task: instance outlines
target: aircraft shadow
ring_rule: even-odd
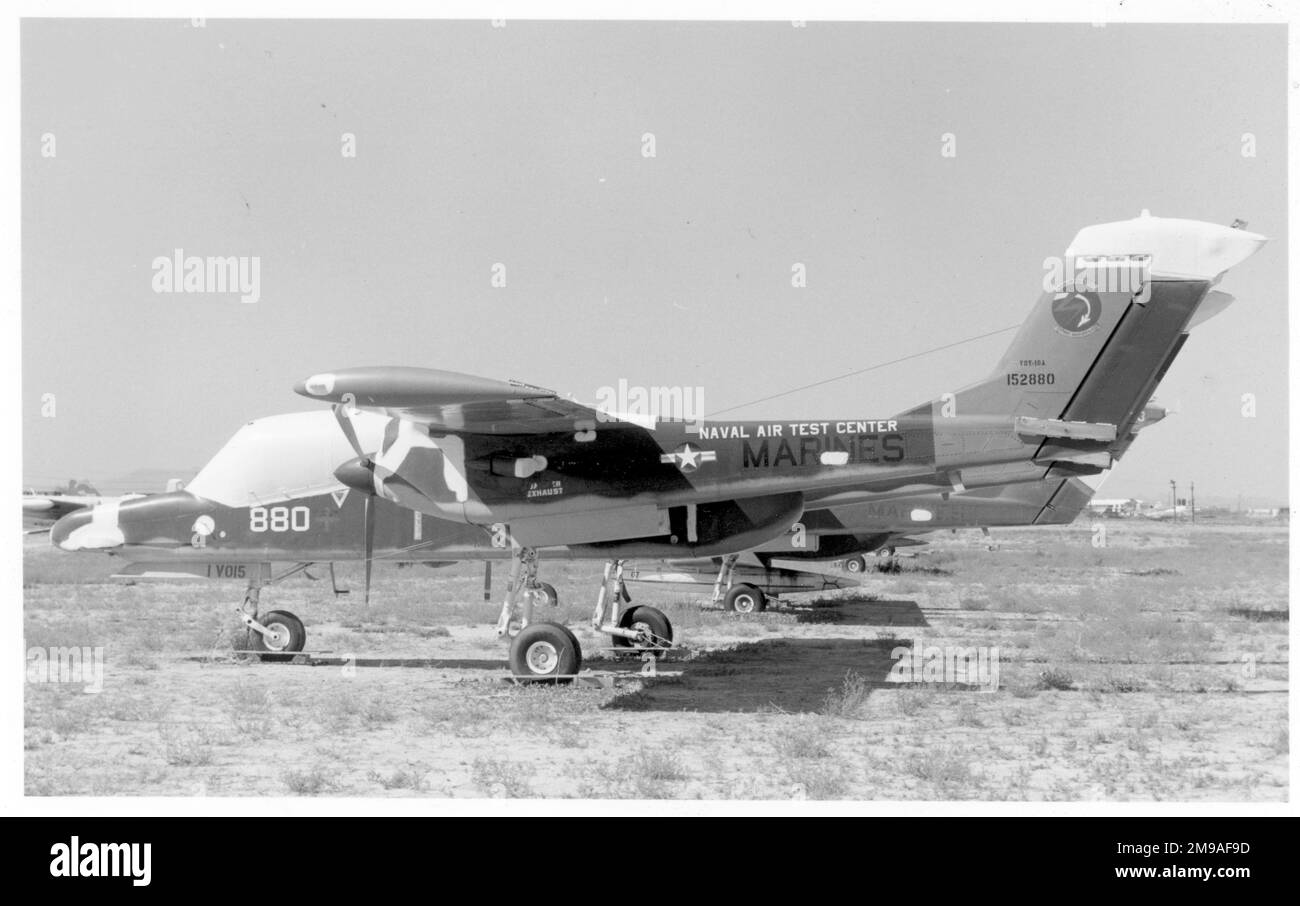
[[[422,657],[388,657],[376,656],[351,658],[330,654],[294,653],[253,653],[245,651],[239,651],[230,656],[235,659],[264,664],[276,664],[294,666],[378,668],[449,669],[484,670],[508,670],[508,663],[504,657],[479,659]],[[205,662],[211,659],[207,655],[188,659]]]
[[[906,640],[823,639],[773,639],[744,643],[733,648],[708,652],[680,663],[680,675],[645,679],[642,689],[621,694],[603,707],[616,710],[723,712],[750,712],[773,710],[796,713],[817,712],[825,707],[828,695],[835,696],[844,690],[846,675],[853,674],[862,679],[865,695],[874,694],[884,686],[895,662],[890,653]]]
[[[234,659],[255,663],[307,667],[397,668],[479,670],[501,672],[504,679],[509,673],[508,659],[504,657],[473,659],[465,658],[409,657],[392,657],[374,656],[349,658],[334,654],[246,652],[241,650],[234,655]],[[640,659],[631,656],[589,658],[583,666],[606,675],[624,674],[630,676],[638,675],[643,666]],[[663,669],[675,671],[681,662],[671,660]],[[195,656],[186,659],[199,662],[210,662],[210,656]]]
[[[877,626],[926,627],[930,625],[916,602],[909,600],[891,600],[846,598],[819,601],[809,604],[794,603],[781,606],[779,611],[795,615],[797,622],[813,624],[821,623],[848,626]]]

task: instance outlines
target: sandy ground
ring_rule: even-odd
[[[1092,526],[939,535],[930,553],[904,562],[901,573],[867,575],[862,589],[787,598],[769,612],[744,617],[702,607],[707,596],[664,586],[632,585],[635,602],[662,608],[672,620],[681,645],[646,678],[640,662],[616,659],[586,626],[600,564],[543,564],[543,578],[560,588],[561,605],[548,615],[576,629],[586,657],[584,679],[568,687],[519,686],[508,681],[504,646],[491,631],[498,605],[482,602],[480,566],[378,568],[371,604],[331,595],[329,581],[297,577],[263,593],[263,607],[293,610],[308,624],[308,657],[297,663],[260,663],[234,650],[243,632],[233,617],[243,587],[219,582],[126,585],[108,578],[117,565],[106,558],[62,554],[37,535],[25,547],[25,643],[29,652],[57,646],[103,647],[103,691],[89,695],[81,682],[27,682],[25,776],[28,795],[271,795],[768,799],[1285,800],[1288,796],[1287,528],[1275,525],[1166,525],[1116,519],[1099,549]],[[894,682],[898,649],[996,648],[997,690],[950,682]],[[340,567],[340,581],[355,586],[360,570]]]

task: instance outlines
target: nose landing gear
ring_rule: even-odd
[[[301,620],[288,611],[275,610],[259,616],[260,591],[264,587],[271,585],[306,569],[311,563],[301,563],[279,575],[271,577],[270,564],[264,563],[258,566],[257,575],[251,579],[243,601],[237,611],[248,632],[250,650],[262,652],[300,652],[304,650],[306,637],[305,626]]]
[[[304,649],[306,634],[303,622],[290,612],[277,610],[267,613],[260,621],[267,631],[264,635],[259,632],[254,634],[253,645],[255,650],[271,652],[300,652]]]

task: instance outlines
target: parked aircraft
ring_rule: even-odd
[[[51,492],[25,491],[22,496],[22,504],[24,524],[24,534],[32,534],[48,530],[58,519],[76,510],[94,506],[107,500],[124,498],[110,498],[100,494],[89,482],[70,480],[66,488]],[[123,495],[127,498],[141,495]]]
[[[554,679],[575,674],[582,664],[578,640],[564,625],[532,619],[539,592],[538,553],[607,560],[591,625],[631,651],[655,654],[673,643],[673,629],[661,611],[641,605],[620,610],[622,566],[631,559],[720,560],[717,584],[729,583],[740,556],[786,536],[799,521],[829,537],[867,532],[904,537],[938,521],[921,517],[917,499],[977,501],[976,491],[1025,484],[1077,500],[1071,480],[1104,473],[1135,437],[1157,385],[1194,326],[1232,300],[1210,287],[1261,247],[1265,238],[1236,228],[1145,216],[1086,228],[1076,236],[1065,257],[1089,267],[1140,273],[1140,281],[1120,288],[1081,281],[1044,293],[989,377],[897,414],[838,419],[756,420],[698,424],[620,419],[531,385],[421,368],[369,367],[320,372],[297,385],[297,392],[332,408],[256,420],[243,427],[183,491],[101,504],[63,517],[50,532],[60,549],[113,552],[140,566],[242,578],[249,584],[240,613],[262,647],[301,651],[306,641],[302,622],[285,611],[259,612],[260,589],[315,562],[364,559],[367,596],[374,559],[455,560],[478,557],[486,543],[512,560],[497,634],[510,638],[510,667],[517,676]],[[894,516],[879,510],[889,500],[906,501]]]

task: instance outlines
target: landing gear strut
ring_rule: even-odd
[[[558,603],[558,595],[553,586],[537,581],[538,559],[536,549],[529,547],[517,547],[512,552],[510,573],[506,585],[506,595],[496,627],[498,637],[510,637],[509,662],[512,673],[517,677],[535,680],[567,681],[581,670],[582,656],[578,640],[568,628],[554,621],[533,622],[534,607],[539,601],[554,606]]]
[[[741,613],[754,613],[763,611],[766,607],[767,597],[761,589],[748,583],[733,585],[733,573],[739,555],[728,555],[721,558],[721,563],[713,591],[712,602],[715,606],[720,605],[730,611]]]
[[[250,648],[255,651],[268,652],[299,652],[304,649],[306,636],[305,627],[301,620],[288,611],[275,610],[259,616],[260,592],[262,588],[273,584],[305,570],[312,564],[304,562],[296,565],[278,576],[271,576],[269,563],[259,564],[256,576],[251,578],[243,602],[237,610],[249,633]]]
[[[530,547],[520,547],[513,549],[510,572],[506,585],[506,596],[496,628],[498,637],[517,634],[531,623],[535,601],[539,598],[548,599],[544,588],[549,588],[554,595],[553,587],[537,581],[538,557],[536,550]],[[524,598],[519,614],[518,627],[514,626],[520,595]]]
[[[722,557],[719,573],[715,582],[712,597],[712,602],[715,606],[722,603],[724,596],[731,587],[733,570],[739,555],[727,555]]]

